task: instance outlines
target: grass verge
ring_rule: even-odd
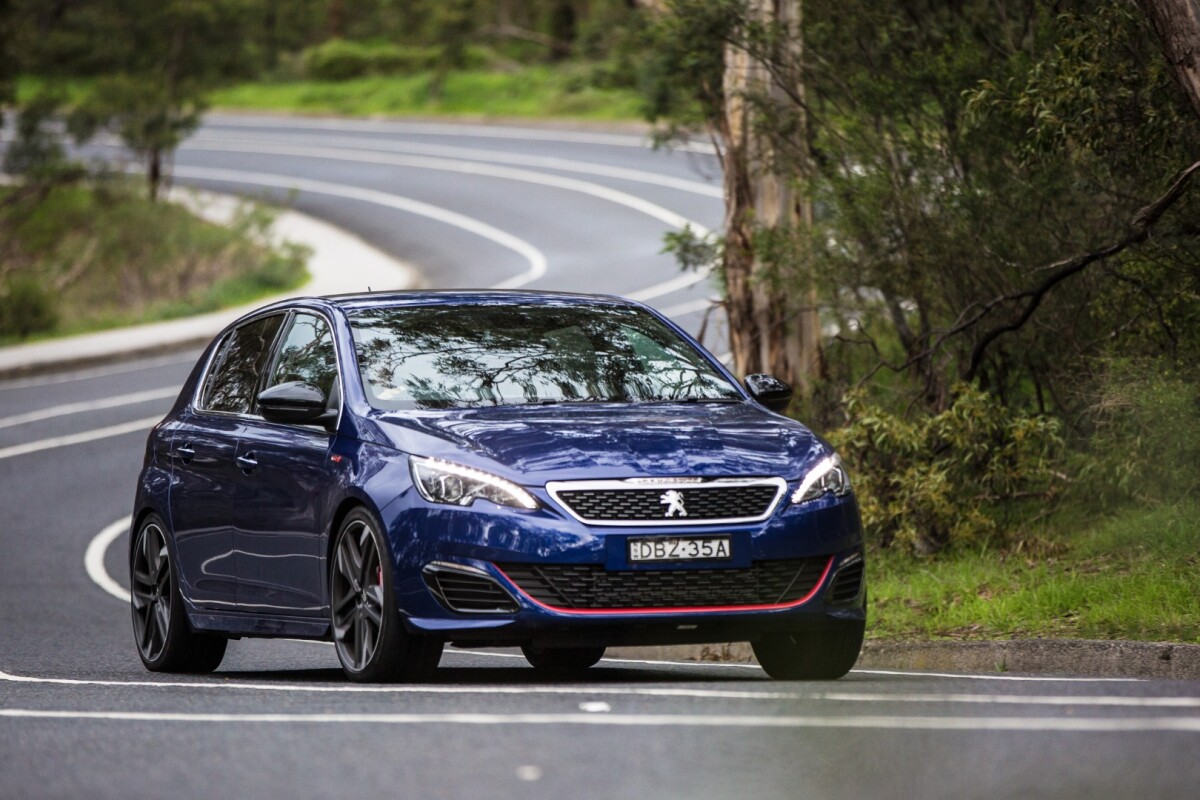
[[[1007,552],[961,551],[930,560],[891,552],[873,554],[868,563],[871,608],[867,635],[879,640],[994,639],[1045,637],[1161,641],[1200,643],[1200,535],[1195,522],[1200,514],[1200,505],[1192,500],[1148,509],[1132,509],[1083,525],[1069,538],[1048,533],[1040,544]]]
[[[213,106],[220,109],[306,112],[356,116],[393,115],[547,118],[607,121],[640,120],[640,100],[635,92],[621,89],[603,89],[590,85],[584,66],[528,67],[515,72],[457,71],[447,74],[439,89],[435,74],[429,71],[405,75],[364,77],[343,81],[301,81],[245,83],[214,92],[209,98]]]
[[[186,316],[243,304],[299,286],[307,279],[306,254],[300,247],[271,248],[262,242],[272,216],[262,208],[246,207],[227,227],[211,223],[170,202],[151,203],[141,195],[141,188],[108,181],[86,186],[76,185],[53,188],[47,194],[0,207],[0,345]],[[0,202],[17,190],[12,187],[0,189]]]

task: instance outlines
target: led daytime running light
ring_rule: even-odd
[[[834,454],[823,459],[814,466],[803,479],[798,489],[792,494],[791,503],[796,504],[806,502],[817,498],[829,492],[839,495],[848,494],[850,490],[849,481],[839,457]],[[826,478],[835,472],[840,474],[840,479],[833,487],[825,487]]]
[[[429,502],[459,505],[470,505],[477,496],[471,489],[471,484],[482,484],[498,491],[512,500],[507,505],[533,510],[538,505],[536,499],[520,486],[504,479],[483,471],[439,459],[410,456],[410,465],[414,474],[414,483],[419,493]],[[457,477],[463,485],[457,497],[452,498],[432,496],[428,490],[421,472]]]

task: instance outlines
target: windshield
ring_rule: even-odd
[[[555,304],[539,305],[481,305],[388,307],[360,311],[350,315],[359,367],[367,397],[373,406],[383,409],[438,409],[569,402],[740,401],[742,396],[694,347],[652,315],[633,307]]]

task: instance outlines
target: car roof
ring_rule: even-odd
[[[521,290],[422,290],[418,291],[377,292],[328,296],[324,299],[348,312],[370,308],[415,305],[624,305],[639,305],[631,301],[616,296],[561,292]]]

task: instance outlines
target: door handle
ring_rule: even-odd
[[[256,468],[258,465],[254,452],[237,456],[236,461],[238,465],[244,472],[248,473]]]
[[[188,441],[180,445],[176,449],[176,453],[182,461],[186,464],[191,462],[195,456],[195,451],[192,442]]]

